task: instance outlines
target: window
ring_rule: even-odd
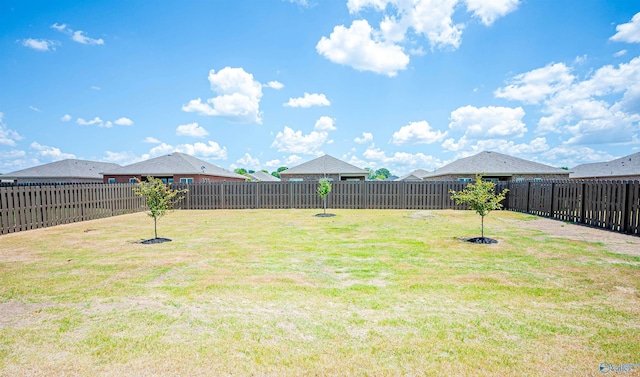
[[[204,183],[209,183],[211,182],[210,178],[202,178],[201,182]]]
[[[516,177],[515,181],[516,183],[520,183],[524,182],[524,178],[522,177]]]
[[[304,180],[301,178],[292,178],[288,181],[293,182],[301,182]]]
[[[541,182],[542,180],[542,178],[534,178],[534,182]]]
[[[457,178],[458,182],[471,182],[471,178],[458,178],[458,180]]]
[[[108,178],[108,183],[116,183],[116,179],[114,178]]]
[[[136,178],[130,178],[129,181],[131,184],[135,184],[137,182]]]
[[[193,183],[193,178],[180,178],[180,183],[185,183],[189,184]]]

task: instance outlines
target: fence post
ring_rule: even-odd
[[[629,209],[630,185],[630,181],[625,181],[625,187],[623,193],[624,197],[621,204],[622,205],[621,212],[621,232],[626,234],[630,233],[629,231],[630,225],[629,212],[628,207]]]
[[[527,189],[526,196],[525,209],[525,213],[530,213],[530,197],[531,185],[531,181],[527,181]]]
[[[557,196],[555,192],[556,184],[556,183],[552,181],[551,184],[551,197],[550,214],[549,218],[555,218],[555,211],[557,210],[557,206],[555,202]]]
[[[581,186],[581,190],[580,211],[580,216],[579,221],[582,225],[586,223],[586,185],[585,181],[582,181]]]

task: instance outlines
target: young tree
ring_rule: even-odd
[[[451,199],[455,200],[456,204],[466,204],[474,211],[481,216],[482,232],[482,239],[484,239],[484,218],[490,211],[502,208],[502,204],[500,202],[505,199],[506,194],[509,190],[505,189],[499,194],[495,193],[495,183],[488,181],[483,181],[483,174],[476,174],[476,178],[475,183],[468,184],[462,191],[457,192],[450,189]]]
[[[331,192],[332,186],[328,179],[324,178],[323,178],[319,180],[319,184],[317,188],[317,192],[319,196],[323,201],[324,209],[324,213],[326,216],[326,196]]]
[[[154,236],[157,240],[157,220],[172,210],[175,204],[184,197],[177,195],[187,193],[188,189],[180,190],[174,190],[172,189],[160,179],[152,177],[148,177],[147,181],[141,181],[139,178],[133,189],[136,194],[144,197],[146,205],[149,210],[148,215],[154,219]]]

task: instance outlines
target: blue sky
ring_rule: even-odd
[[[609,160],[640,151],[640,3],[635,1],[469,0],[333,0],[86,1],[3,0],[0,6],[0,172],[5,173],[69,157],[126,164],[176,151],[185,152],[223,167],[274,170],[280,166],[293,166],[326,153],[365,168],[387,168],[398,176],[419,168],[431,170],[455,160],[487,149],[560,167]]]

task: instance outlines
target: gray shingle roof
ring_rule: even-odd
[[[368,176],[369,173],[365,170],[345,162],[329,155],[324,155],[284,171],[280,172],[280,175],[297,174],[350,174]]]
[[[280,179],[262,171],[255,171],[257,172],[247,174],[250,176],[252,180],[257,181],[262,181],[266,182],[273,181],[280,181]]]
[[[102,179],[102,173],[106,170],[114,170],[122,166],[112,163],[108,163],[74,159],[66,159],[29,168],[16,171],[0,176],[3,179],[22,179],[45,178],[69,178]]]
[[[420,180],[425,177],[431,174],[431,173],[423,169],[417,169],[405,175],[395,179],[395,181],[401,181],[409,179],[410,180]]]
[[[469,174],[484,173],[488,175],[534,174],[570,174],[567,170],[557,168],[547,165],[526,160],[495,152],[485,151],[472,156],[460,159],[442,167],[429,174],[428,177],[433,177],[454,174]]]
[[[144,176],[186,174],[204,174],[214,176],[234,178],[246,178],[245,176],[237,174],[187,154],[173,152],[173,153],[114,169],[104,172],[104,175],[142,175]]]
[[[585,178],[608,177],[633,176],[640,176],[640,152],[633,154],[610,161],[598,163],[592,163],[579,165],[571,169],[570,178]]]

